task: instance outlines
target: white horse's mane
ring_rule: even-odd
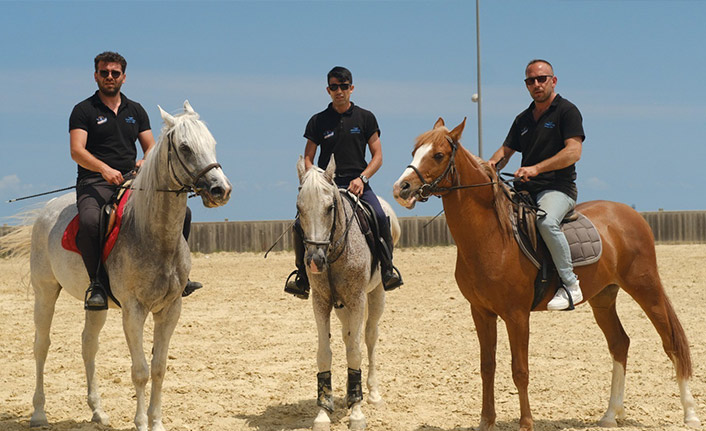
[[[164,182],[164,173],[171,169],[168,165],[168,142],[170,134],[177,152],[182,143],[187,143],[194,155],[213,154],[215,159],[215,140],[196,112],[186,111],[165,119],[158,141],[148,153],[131,187],[133,191],[125,211],[133,220],[137,229],[141,230],[149,221],[154,210],[153,202],[159,192],[155,190],[178,190],[179,186],[172,180]],[[187,179],[174,155],[172,155],[172,164],[183,182]],[[172,178],[171,173],[167,173],[168,178]]]

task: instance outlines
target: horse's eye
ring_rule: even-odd
[[[192,150],[186,143],[182,143],[179,147],[180,152],[186,156],[188,156],[192,155],[193,151]]]
[[[333,212],[334,206],[332,205],[327,208],[327,213],[329,214]]]
[[[443,153],[439,152],[437,153],[435,153],[433,157],[436,161],[439,161],[443,159],[444,155]]]

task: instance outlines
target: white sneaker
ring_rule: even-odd
[[[557,292],[553,298],[547,305],[547,310],[564,310],[568,309],[570,305],[569,300],[567,293],[567,289],[571,296],[574,306],[584,299],[579,285],[578,279],[575,283],[569,286],[566,286],[566,289],[560,288]]]

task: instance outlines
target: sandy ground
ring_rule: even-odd
[[[246,430],[269,431],[310,429],[316,412],[315,326],[310,301],[298,300],[282,292],[283,281],[293,265],[292,253],[274,253],[264,260],[262,254],[221,253],[194,256],[192,278],[204,282],[206,287],[185,301],[182,315],[172,340],[163,397],[164,424],[171,430]],[[453,281],[454,247],[400,249],[395,260],[405,276],[406,286],[389,294],[382,322],[378,356],[380,387],[385,402],[381,407],[363,406],[370,430],[453,431],[470,430],[478,426],[481,404],[478,347],[469,307]],[[594,430],[607,405],[612,364],[605,343],[588,306],[582,306],[572,313],[533,313],[530,349],[530,394],[536,430]],[[111,418],[112,428],[92,424],[85,398],[85,379],[79,344],[83,318],[82,303],[62,294],[57,304],[46,376],[47,414],[53,430],[131,430],[135,407],[129,357],[121,327],[120,311],[111,311],[102,335],[98,366],[104,408]],[[618,424],[624,430],[684,430],[673,368],[663,352],[656,331],[631,298],[621,292],[618,310],[631,340],[625,405],[629,416]],[[0,430],[12,431],[28,429],[34,383],[32,293],[21,282],[28,263],[15,259],[0,259],[0,424]],[[703,313],[706,290],[706,245],[659,245],[658,258],[663,281],[689,337],[694,365],[692,388],[702,420],[706,418],[706,320]],[[517,394],[510,373],[510,356],[504,325],[500,322],[496,384],[497,430],[517,430],[519,413]],[[346,411],[343,407],[346,367],[339,323],[334,318],[332,344],[334,354],[333,383],[337,409],[332,418],[332,430],[347,430]],[[145,351],[150,352],[151,324],[148,320]]]

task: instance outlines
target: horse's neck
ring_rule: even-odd
[[[503,230],[500,224],[494,204],[494,194],[492,185],[458,189],[444,195],[442,199],[448,225],[454,238],[457,243],[464,241],[466,237],[473,237],[477,242],[478,238],[490,239],[497,235],[502,236]],[[456,158],[456,169],[459,186],[487,183],[491,180],[479,164],[465,150],[459,149]]]

